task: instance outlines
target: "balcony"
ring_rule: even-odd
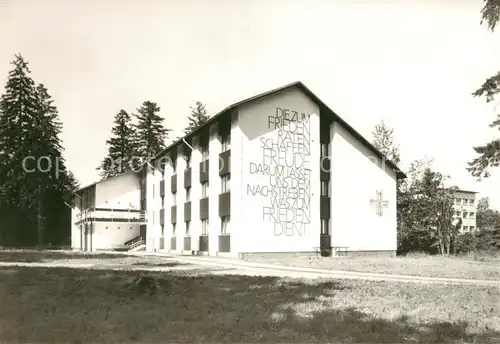
[[[230,167],[230,162],[231,152],[232,151],[228,150],[224,152],[219,154],[219,175],[221,176],[229,174],[231,172]]]
[[[320,198],[320,218],[323,219],[330,219],[330,197],[322,196]]]
[[[226,192],[219,195],[219,217],[231,215],[230,214],[230,208],[231,204],[230,197],[231,193],[230,192]]]
[[[184,188],[188,188],[191,187],[191,180],[192,172],[191,168],[187,168],[184,172]]]
[[[191,237],[184,237],[184,251],[191,251]]]
[[[209,216],[209,197],[200,199],[200,208],[199,212],[200,220],[203,220],[208,218]]]
[[[164,225],[165,215],[165,210],[163,207],[161,210],[160,208],[159,218],[160,216],[159,221],[160,225]]]
[[[330,181],[331,161],[329,157],[323,157],[321,158],[320,159],[320,180],[323,181]]]
[[[191,202],[187,202],[185,203],[184,204],[184,221],[191,221]]]
[[[146,216],[146,212],[141,210],[133,209],[125,209],[97,208],[93,208],[79,213],[76,215],[77,219],[77,223],[83,223],[95,221],[100,222],[124,222],[143,223],[147,222]]]
[[[219,252],[231,252],[230,246],[231,236],[229,235],[220,235],[219,238]]]
[[[201,183],[205,182],[209,180],[209,160],[205,160],[200,163],[200,167],[199,182]]]
[[[161,180],[160,183],[160,188],[159,193],[160,191],[160,197],[164,197],[165,195],[165,180]]]
[[[171,191],[172,193],[176,193],[177,191],[177,174],[175,174],[171,176]]]
[[[177,223],[177,206],[172,206],[171,209],[171,224],[173,224]]]
[[[199,236],[199,251],[202,252],[207,252],[209,249],[209,239],[208,235],[203,235]]]

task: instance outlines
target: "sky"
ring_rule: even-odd
[[[301,81],[362,135],[371,140],[373,127],[382,120],[394,129],[395,139],[400,146],[403,170],[411,161],[427,157],[434,159],[433,168],[450,176],[450,184],[478,192],[480,197],[489,197],[491,206],[500,210],[500,168],[493,170],[490,179],[478,182],[466,171],[467,163],[477,155],[471,148],[493,139],[499,132],[488,127],[495,117],[494,105],[471,95],[487,78],[500,70],[500,33],[491,33],[480,21],[481,0],[445,1],[376,1],[234,1],[227,0],[209,1],[0,1],[0,82],[5,85],[14,55],[20,53],[29,62],[33,78],[47,87],[57,106],[64,126],[62,137],[68,165],[83,186],[99,179],[96,169],[106,152],[105,140],[109,138],[114,116],[122,109],[132,113],[147,99],[159,105],[167,127],[172,129],[171,140],[180,136],[186,124],[190,106],[198,100],[206,104],[211,115],[240,100],[295,81]]]

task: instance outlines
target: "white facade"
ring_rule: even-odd
[[[124,247],[125,242],[139,236],[140,216],[140,196],[139,179],[136,173],[129,172],[91,185],[76,191],[75,206],[72,212],[72,249],[90,251],[116,249]]]
[[[453,208],[455,212],[454,218],[462,218],[462,226],[460,230],[463,232],[469,232],[477,230],[476,219],[477,208],[476,197],[476,192],[461,190],[459,189],[454,192],[454,203]]]
[[[382,160],[378,157],[338,123],[334,123],[331,129],[332,140],[331,145],[331,219],[332,245],[337,246],[344,246],[353,251],[395,251],[397,247],[396,174],[391,167],[385,166]],[[382,201],[386,201],[386,206],[382,208],[382,216],[377,215],[376,206],[377,191],[381,191]]]
[[[359,135],[329,110],[300,83],[230,106],[222,115],[230,114],[230,223],[227,227],[221,223],[219,197],[223,193],[219,162],[222,151],[218,114],[206,125],[209,129],[209,185],[206,195],[209,200],[207,233],[202,233],[204,226],[200,219],[202,191],[199,168],[202,158],[198,131],[190,136],[192,149],[191,164],[192,181],[190,190],[191,212],[190,230],[187,234],[184,213],[185,193],[183,178],[186,165],[181,153],[176,158],[177,191],[176,196],[177,214],[175,237],[171,221],[172,194],[170,187],[171,177],[174,172],[168,163],[163,173],[151,169],[148,175],[148,203],[147,250],[163,250],[189,254],[200,249],[200,235],[208,234],[208,250],[202,254],[236,256],[244,254],[315,252],[320,246],[323,224],[322,215],[324,204],[328,206],[328,232],[331,246],[343,246],[350,252],[386,252],[392,255],[396,250],[396,166],[384,161],[371,145],[359,139]],[[323,183],[320,179],[320,119],[323,115],[332,117],[329,133],[330,169],[327,195],[322,190]],[[222,236],[230,236],[230,251],[221,252]],[[185,146],[184,141],[178,141],[168,148],[165,154]],[[191,237],[191,250],[184,250],[184,237]],[[165,187],[163,202],[161,200],[159,186],[163,178]],[[163,234],[159,215],[164,207]],[[331,197],[326,204],[324,196]],[[164,237],[164,246],[160,244]]]

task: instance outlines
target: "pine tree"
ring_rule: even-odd
[[[131,120],[131,116],[124,110],[121,110],[115,117],[114,124],[112,131],[113,136],[106,141],[108,148],[108,154],[101,164],[99,168],[101,176],[103,179],[129,171],[134,167],[134,163],[133,158],[137,152],[136,132]]]
[[[196,101],[195,106],[190,106],[191,112],[188,118],[188,126],[184,130],[184,134],[187,135],[189,134],[205,123],[210,118],[207,114],[206,106],[202,103],[200,101]]]
[[[28,246],[47,243],[46,238],[56,239],[71,226],[67,223],[61,223],[61,214],[68,211],[64,203],[65,198],[71,198],[69,188],[71,183],[62,154],[63,148],[59,137],[62,129],[57,110],[44,85],[37,85],[31,77],[27,62],[20,56],[16,56],[13,62],[14,68],[9,74],[4,93],[0,100],[0,162],[0,205],[2,238],[7,244]],[[58,223],[58,227],[53,226],[54,223]]]
[[[500,138],[496,138],[480,146],[472,147],[478,156],[468,163],[467,171],[479,179],[490,176],[489,168],[500,166]],[[481,24],[485,23],[491,31],[495,30],[500,19],[500,2],[497,0],[484,0],[485,4],[481,12]],[[488,78],[472,95],[475,97],[485,97],[487,103],[493,102],[500,91],[500,72]],[[490,124],[490,128],[496,128],[500,131],[500,115],[497,114],[497,118]]]
[[[38,194],[37,198],[38,204],[37,210],[38,226],[38,242],[40,245],[51,242],[56,242],[66,235],[63,231],[67,230],[67,224],[61,223],[62,214],[68,214],[68,209],[65,203],[67,199],[71,198],[73,180],[74,176],[68,171],[63,154],[64,151],[60,137],[62,130],[62,125],[59,118],[59,113],[52,99],[44,85],[41,84],[36,87],[37,92],[39,111],[38,124],[34,131],[35,138],[37,142],[33,150],[37,158],[47,164],[44,169],[35,171],[38,182],[39,181],[37,189]]]
[[[13,224],[8,230],[18,233],[7,233],[8,236],[18,242],[22,240],[25,244],[33,244],[35,234],[30,228],[36,228],[33,222],[35,218],[35,210],[38,205],[37,198],[35,197],[38,184],[28,170],[34,168],[36,164],[34,159],[26,160],[33,156],[36,141],[34,135],[34,130],[39,113],[39,108],[35,83],[31,77],[28,65],[21,56],[17,55],[12,63],[15,67],[9,72],[4,94],[2,94],[0,101],[0,111],[2,115],[0,119],[0,169],[0,205],[10,218],[8,222]]]
[[[145,101],[137,111],[139,113],[134,115],[138,121],[134,126],[137,134],[136,135],[137,149],[138,155],[143,161],[149,159],[157,154],[166,147],[165,142],[171,129],[164,128],[164,119],[157,114],[161,110],[156,103],[149,101]]]

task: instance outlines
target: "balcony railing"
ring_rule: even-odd
[[[132,209],[100,209],[88,209],[81,212],[76,215],[77,223],[83,222],[83,223],[92,221],[129,222],[140,223],[145,224],[147,221],[146,211],[139,211]]]

